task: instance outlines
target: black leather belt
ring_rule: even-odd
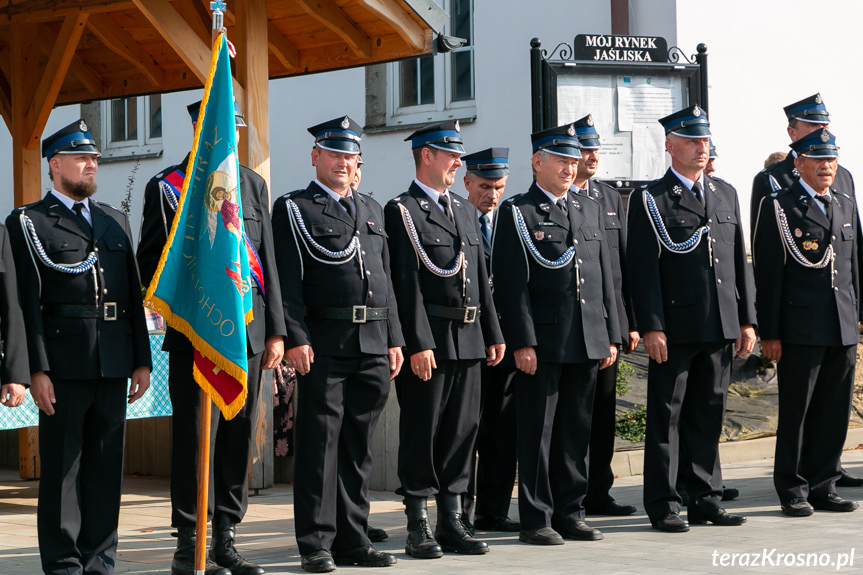
[[[353,306],[344,308],[336,308],[326,307],[322,308],[310,307],[305,307],[305,316],[310,318],[321,319],[327,319],[348,320],[354,323],[365,323],[369,321],[384,320],[388,318],[389,314],[389,307],[378,308],[363,306]]]
[[[462,307],[453,307],[441,306],[433,304],[426,304],[426,308],[428,315],[449,319],[459,320],[465,323],[473,323],[481,313],[476,306]]]
[[[98,305],[80,305],[58,304],[51,303],[42,305],[42,311],[44,315],[58,317],[91,318],[101,318],[106,321],[115,321],[121,318],[126,319],[131,318],[132,312],[132,306],[129,304],[118,304],[115,302],[108,302]]]

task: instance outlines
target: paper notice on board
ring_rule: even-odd
[[[632,179],[632,135],[627,132],[615,132],[612,124],[604,127],[596,126],[600,136],[601,147],[598,154],[598,166],[596,177],[602,179],[613,179],[628,180]]]
[[[613,126],[614,122],[613,111],[613,81],[611,76],[587,76],[561,75],[558,79],[557,99],[558,103],[558,125],[573,122],[591,113],[597,130],[601,126]]]
[[[647,124],[634,124],[632,132],[632,180],[651,180],[661,178],[666,170],[665,134],[664,129],[658,122]]]
[[[618,130],[623,131],[633,131],[633,126],[640,124],[657,124],[657,120],[678,110],[683,107],[679,78],[657,78],[649,77],[617,76],[618,109]]]

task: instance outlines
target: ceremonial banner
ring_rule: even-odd
[[[161,314],[169,326],[185,334],[195,348],[194,378],[220,409],[227,420],[234,417],[244,405],[247,393],[246,324],[252,320],[252,300],[249,256],[245,244],[237,152],[234,104],[228,44],[222,33],[214,46],[210,69],[198,118],[194,142],[171,230],[156,273],[145,298],[145,305]]]

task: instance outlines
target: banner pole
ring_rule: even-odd
[[[208,394],[201,389],[198,464],[198,486],[196,515],[195,575],[205,575],[206,556],[207,550],[206,544],[207,534],[208,498],[210,449],[211,408],[212,401]]]

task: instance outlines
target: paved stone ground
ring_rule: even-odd
[[[627,518],[590,517],[588,522],[604,531],[605,540],[597,542],[569,542],[559,547],[539,547],[518,543],[516,534],[491,533],[484,537],[492,548],[485,557],[449,555],[437,560],[418,560],[407,557],[402,549],[405,535],[403,507],[392,493],[372,493],[372,525],[389,530],[390,539],[377,547],[395,553],[400,562],[386,573],[520,574],[533,571],[544,574],[604,573],[736,573],[740,572],[801,573],[863,573],[863,510],[848,514],[818,512],[811,518],[793,519],[782,516],[771,484],[772,459],[724,465],[725,484],[741,489],[740,499],[726,503],[729,510],[747,515],[750,521],[742,527],[693,526],[691,533],[665,534],[651,529],[643,512]],[[168,573],[175,540],[170,535],[169,482],[162,478],[127,478],[124,490],[117,573],[140,574]],[[282,484],[252,499],[248,514],[240,529],[240,547],[245,556],[264,565],[270,574],[302,573],[293,532],[292,486]],[[0,574],[5,575],[35,575],[40,573],[35,514],[38,483],[18,480],[16,472],[4,471],[0,473]],[[621,502],[635,504],[642,510],[642,476],[619,477],[612,494]],[[825,566],[787,566],[776,556],[789,553],[824,554]],[[729,566],[719,564],[724,553],[758,554],[759,567]],[[857,475],[863,475],[863,449],[844,453],[844,466]],[[863,488],[840,489],[841,496],[863,500]],[[338,569],[343,573],[371,572],[358,567]],[[764,567],[763,555],[775,549]],[[854,563],[838,569],[837,560],[847,562]],[[518,516],[515,498],[510,516]]]

